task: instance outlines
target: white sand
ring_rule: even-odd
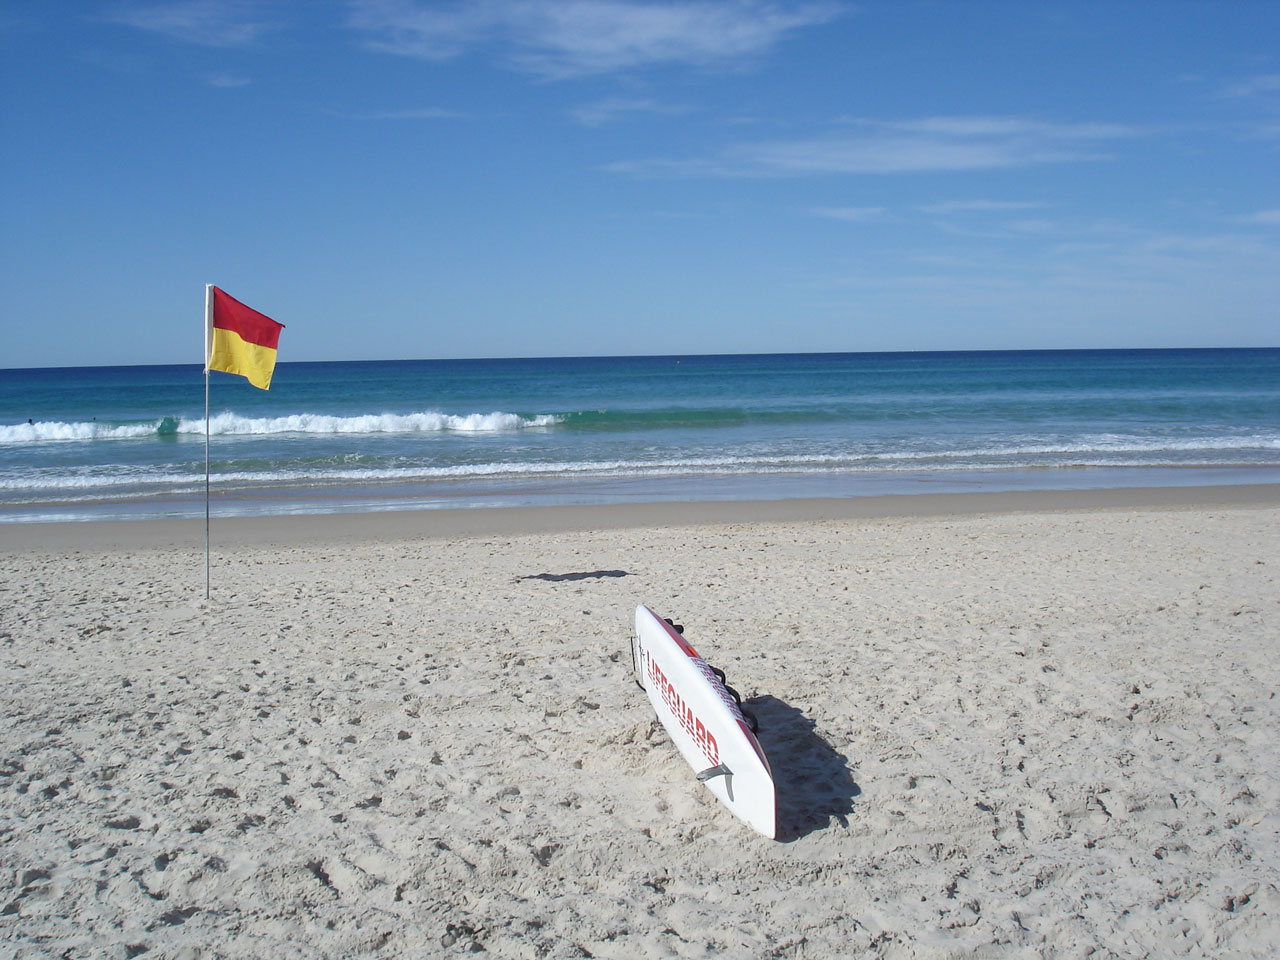
[[[500,535],[394,535],[353,536],[350,519],[255,522],[214,553],[214,600],[205,602],[202,528],[109,525],[75,543],[63,531],[43,547],[0,527],[0,953],[21,957],[424,957],[484,950],[493,957],[1007,957],[1278,956],[1280,937],[1280,506],[1265,503],[668,526]],[[754,705],[778,783],[782,843],[756,836],[695,782],[630,677],[629,626],[638,601],[682,622],[694,643]],[[522,577],[626,571],[627,575],[555,580]]]

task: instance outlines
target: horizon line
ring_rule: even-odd
[[[493,362],[504,361],[600,360],[638,359],[695,359],[765,357],[869,356],[1028,353],[1094,353],[1187,352],[1280,350],[1280,344],[1272,345],[1231,346],[1127,347],[1063,347],[920,349],[843,351],[762,351],[733,353],[603,354],[521,356],[470,356],[448,357],[369,358],[321,360],[279,360],[275,366],[310,364]],[[51,370],[171,367],[204,367],[204,360],[196,361],[110,364],[42,365],[15,367],[0,367],[0,373]]]

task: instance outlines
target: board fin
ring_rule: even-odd
[[[642,691],[646,689],[643,678],[643,670],[642,665],[643,653],[640,638],[638,633],[632,636],[631,647],[633,666],[633,677],[636,684]]]
[[[726,779],[725,785],[729,800],[734,800],[732,785],[733,774],[731,769],[726,765],[722,763],[697,773],[695,778],[700,782],[705,782],[723,775]]]

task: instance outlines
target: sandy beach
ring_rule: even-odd
[[[214,522],[211,599],[206,600],[203,521],[0,526],[0,938],[15,957],[420,957],[480,952],[495,957],[1273,957],[1280,947],[1280,486],[1177,489],[300,517]],[[629,635],[638,602],[669,616],[752,704],[778,786],[780,840],[754,835],[695,781],[630,676]]]

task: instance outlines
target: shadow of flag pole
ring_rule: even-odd
[[[205,468],[206,518],[205,531],[206,559],[206,600],[210,599],[210,433],[210,371],[215,370],[243,376],[254,386],[264,390],[269,389],[276,361],[279,335],[283,325],[239,302],[214,285],[206,283],[204,352],[205,360]]]

